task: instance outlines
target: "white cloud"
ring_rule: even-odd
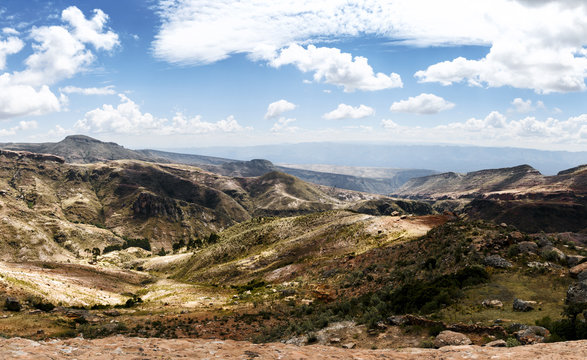
[[[105,31],[104,27],[107,17],[102,11],[96,10],[93,18],[86,20],[80,10],[74,7],[69,7],[62,12],[61,19],[66,25],[61,25],[34,27],[30,30],[31,45],[33,53],[24,60],[24,69],[20,71],[6,72],[0,75],[0,118],[7,118],[28,115],[39,115],[62,110],[67,98],[63,96],[59,99],[50,89],[50,86],[60,81],[70,78],[83,71],[94,61],[95,56],[90,50],[86,48],[86,44],[92,44],[96,49],[110,50],[118,44],[118,36],[111,31]],[[5,56],[20,51],[25,44],[20,40],[12,36],[5,42],[0,42],[0,65],[5,66]]]
[[[62,19],[70,24],[73,28],[73,35],[80,41],[84,43],[90,43],[97,49],[112,50],[119,42],[118,35],[111,31],[104,32],[104,28],[109,16],[99,9],[93,9],[94,15],[91,19],[87,20],[81,10],[74,6],[72,6],[65,9],[62,13]]]
[[[170,62],[199,64],[216,62],[237,53],[247,54],[254,59],[272,59],[277,51],[293,43],[317,42],[327,38],[371,34],[426,44],[440,45],[450,43],[476,44],[488,42],[486,32],[491,29],[484,15],[485,10],[491,9],[495,0],[486,0],[481,4],[472,4],[466,0],[446,0],[441,3],[424,0],[365,0],[361,1],[333,0],[322,1],[302,0],[293,2],[289,0],[274,0],[270,2],[258,0],[249,1],[223,0],[185,0],[179,1],[159,0],[159,7],[162,24],[153,44],[154,52],[157,57]],[[467,28],[467,33],[463,34],[462,28]],[[206,36],[194,36],[194,34],[206,34]]]
[[[90,111],[85,114],[84,118],[76,122],[74,128],[80,131],[95,133],[111,133],[135,135],[142,134],[175,135],[188,135],[201,134],[215,132],[235,132],[251,129],[242,127],[235,119],[232,115],[215,123],[202,121],[200,115],[190,118],[186,117],[180,113],[176,114],[171,121],[164,118],[158,118],[149,113],[143,113],[138,105],[125,95],[119,94],[121,100],[120,104],[116,107],[106,104],[99,108]]]
[[[587,7],[583,6],[571,9],[559,2],[544,2],[542,6],[526,6],[512,1],[498,6],[502,13],[510,16],[499,16],[494,11],[487,14],[495,24],[495,28],[500,30],[499,35],[491,36],[491,50],[484,58],[477,60],[466,59],[462,57],[432,65],[425,70],[416,72],[415,76],[422,82],[438,82],[445,85],[465,81],[474,86],[500,87],[504,86],[531,89],[538,93],[543,93],[581,91],[586,89],[584,79],[587,73],[587,59],[583,53],[584,47],[587,43],[587,26],[584,19],[587,14]]]
[[[273,126],[270,130],[271,132],[275,133],[290,132],[294,132],[298,130],[299,130],[299,128],[294,126],[289,126],[289,124],[296,121],[297,120],[293,118],[289,118],[281,117]]]
[[[261,1],[211,0],[159,0],[162,24],[153,44],[155,56],[168,62],[198,64],[216,62],[238,53],[246,54],[253,59],[271,60],[284,48],[293,43],[307,44],[349,36],[370,35],[392,39],[397,43],[419,46],[454,45],[480,45],[492,47],[488,55],[480,59],[457,58],[434,64],[415,75],[423,82],[437,82],[447,85],[463,81],[476,86],[500,87],[505,86],[532,89],[540,93],[578,91],[586,89],[584,80],[587,73],[587,60],[584,48],[587,44],[587,7],[585,1],[476,0],[447,0],[441,1],[419,0],[334,0],[322,1],[302,0],[293,2],[288,0]]]
[[[282,50],[277,57],[270,62],[271,66],[278,67],[290,64],[294,65],[303,72],[313,72],[314,81],[318,82],[322,81],[326,83],[344,87],[344,92],[351,92],[356,90],[371,91],[400,87],[403,86],[400,76],[394,73],[388,75],[381,73],[375,74],[372,67],[368,63],[367,58],[359,56],[353,58],[351,54],[347,53],[342,53],[339,49],[335,48],[322,47],[318,48],[312,45],[305,48],[296,44],[293,44]]]
[[[353,107],[349,105],[343,104],[339,104],[336,109],[323,115],[322,118],[330,120],[335,120],[348,118],[353,119],[358,119],[366,117],[373,115],[376,111],[372,108],[362,104],[358,107]]]
[[[115,95],[116,91],[114,90],[114,86],[109,86],[98,88],[92,87],[94,88],[82,88],[71,86],[67,86],[59,89],[62,93],[67,94],[71,94],[94,95]]]
[[[0,119],[6,119],[18,116],[31,115],[41,115],[51,112],[60,111],[62,105],[60,101],[50,90],[47,86],[43,86],[38,90],[30,86],[22,85],[14,85],[10,83],[10,77],[0,74]]]
[[[38,123],[35,121],[20,121],[18,125],[10,128],[8,129],[0,129],[0,136],[13,136],[19,131],[24,131],[36,129],[38,127]]]
[[[526,100],[524,100],[521,98],[516,98],[510,103],[515,107],[511,110],[513,111],[521,113],[525,113],[532,112],[538,109],[544,109],[545,107],[544,103],[541,101],[537,101],[535,105],[533,103],[530,99]]]
[[[275,118],[281,115],[282,113],[294,110],[297,106],[297,105],[283,99],[282,99],[268,105],[267,111],[265,115],[265,119],[270,119]]]
[[[9,35],[20,35],[20,32],[13,28],[9,27],[6,27],[2,29],[2,31],[3,33]]]
[[[0,39],[0,71],[6,67],[6,57],[9,55],[15,54],[21,51],[24,46],[24,42],[15,36],[11,36],[4,40]]]
[[[441,97],[431,94],[423,93],[415,97],[410,97],[406,100],[395,102],[391,105],[390,110],[396,112],[403,112],[423,114],[434,114],[451,109],[455,106],[455,104],[447,101]]]

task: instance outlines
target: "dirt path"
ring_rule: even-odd
[[[39,342],[19,338],[7,339],[0,339],[0,359],[175,359],[179,358],[198,359],[368,359],[446,359],[514,359],[519,360],[530,359],[534,360],[547,359],[587,359],[587,341],[543,344],[510,348],[487,348],[475,346],[447,347],[438,350],[428,349],[378,350],[355,349],[351,350],[318,345],[301,347],[276,343],[258,345],[246,342],[194,339],[125,338],[122,335],[103,339],[87,340],[80,338]]]

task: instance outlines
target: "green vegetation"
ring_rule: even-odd
[[[118,244],[114,245],[109,245],[104,248],[102,252],[104,254],[114,251],[118,251],[132,247],[138,247],[151,252],[151,245],[149,240],[144,238],[134,239],[124,238],[124,242],[122,245]]]

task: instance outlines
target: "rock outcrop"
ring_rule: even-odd
[[[536,303],[535,301],[527,301],[515,298],[513,304],[513,309],[514,311],[525,312],[533,310]]]

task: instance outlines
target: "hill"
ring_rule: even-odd
[[[210,156],[177,153],[154,150],[131,150],[111,142],[105,142],[82,135],[72,135],[57,143],[42,143],[38,144],[30,143],[12,143],[0,144],[0,148],[10,150],[25,151],[50,154],[62,157],[69,163],[86,164],[114,160],[138,160],[159,163],[171,163],[197,166],[208,171],[227,176],[240,177],[251,177],[260,176],[273,171],[280,171],[297,177],[305,181],[321,185],[344,189],[380,194],[387,194],[397,189],[410,178],[435,173],[427,170],[394,169],[378,174],[382,176],[371,177],[363,175],[359,176],[349,174],[307,170],[282,166],[276,166],[268,160],[256,159],[249,161],[241,161]]]
[[[587,166],[585,165],[562,171],[553,176],[544,176],[528,165],[516,166],[518,167],[477,171],[464,174],[447,173],[412,179],[402,186],[393,196],[430,201],[437,204],[436,208],[440,209],[444,206],[458,206],[472,217],[513,224],[526,231],[533,232],[582,231],[587,228]]]
[[[271,172],[259,177],[241,178],[223,176],[185,165],[160,164],[131,160],[122,160],[91,164],[67,164],[57,156],[0,150],[0,206],[5,219],[0,225],[0,245],[3,259],[64,259],[78,256],[91,257],[85,250],[123,244],[127,239],[149,239],[151,247],[170,249],[174,242],[201,239],[230,226],[257,216],[276,215],[291,215],[349,207],[360,201],[378,199],[378,196],[317,186],[280,172]]]

